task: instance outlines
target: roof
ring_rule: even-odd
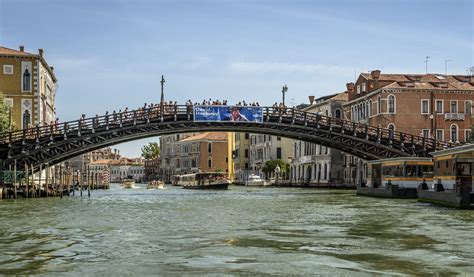
[[[402,88],[440,90],[470,90],[474,91],[474,76],[462,75],[428,74],[381,74],[378,80],[381,82],[392,82],[389,84],[382,87],[387,88]],[[360,76],[367,80],[374,80],[370,73],[361,73]]]
[[[55,82],[57,82],[57,79],[53,71],[46,61],[43,56],[36,54],[31,53],[17,50],[0,46],[0,56],[6,56],[21,57],[25,57],[38,58],[43,64],[46,69],[50,74]]]
[[[8,48],[1,46],[0,47],[0,55],[15,56],[24,56],[35,57],[38,55],[30,53],[13,49]]]
[[[312,105],[306,107],[301,110],[306,111],[307,111],[319,106],[327,101],[347,101],[348,99],[348,93],[344,92],[339,92],[341,93],[337,93],[325,96],[319,98],[314,100]]]
[[[391,158],[381,159],[377,160],[367,161],[367,164],[377,164],[385,162],[430,162],[432,159],[429,157],[397,157],[395,158]]]
[[[112,161],[109,159],[100,159],[102,160],[98,160],[90,163],[92,165],[99,165],[108,164]]]
[[[179,142],[198,141],[204,140],[205,141],[227,141],[227,133],[225,132],[206,132],[193,136],[188,137],[179,141]]]
[[[468,144],[464,145],[439,151],[429,153],[434,157],[438,157],[448,155],[468,153],[474,153],[474,144]]]

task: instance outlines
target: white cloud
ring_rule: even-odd
[[[229,64],[232,71],[247,73],[296,73],[319,74],[327,74],[342,73],[346,74],[351,73],[354,69],[348,66],[344,66],[323,64],[292,63],[277,62],[236,62]]]

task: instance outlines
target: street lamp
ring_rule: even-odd
[[[162,78],[160,82],[161,84],[161,91],[160,108],[160,112],[162,116],[163,114],[164,97],[164,84],[165,82],[164,75],[162,75]]]
[[[283,99],[282,103],[284,107],[285,105],[285,94],[288,90],[288,88],[286,84],[282,87],[282,101]]]

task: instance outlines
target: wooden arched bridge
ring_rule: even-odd
[[[292,108],[260,107],[262,114],[262,120],[258,122],[224,121],[201,122],[194,120],[194,111],[197,106],[187,105],[163,105],[151,108],[146,108],[110,115],[98,116],[91,118],[83,118],[79,120],[5,133],[0,135],[0,152],[1,168],[6,169],[16,164],[17,168],[32,167],[36,172],[40,165],[53,165],[78,155],[97,149],[129,141],[168,134],[191,132],[214,131],[249,132],[280,136],[311,142],[343,151],[366,160],[406,156],[429,156],[428,153],[446,147],[443,143],[435,140],[393,131],[299,110]]]

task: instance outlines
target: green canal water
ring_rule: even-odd
[[[0,274],[25,274],[94,276],[137,275],[179,275],[186,274],[209,275],[345,275],[350,276],[383,275],[469,275],[474,273],[474,211],[462,211],[418,203],[412,200],[389,200],[358,197],[351,191],[286,188],[252,188],[232,186],[228,191],[193,191],[169,186],[162,190],[147,190],[142,187],[126,190],[115,185],[108,191],[93,191],[91,196],[40,199],[0,200]]]

